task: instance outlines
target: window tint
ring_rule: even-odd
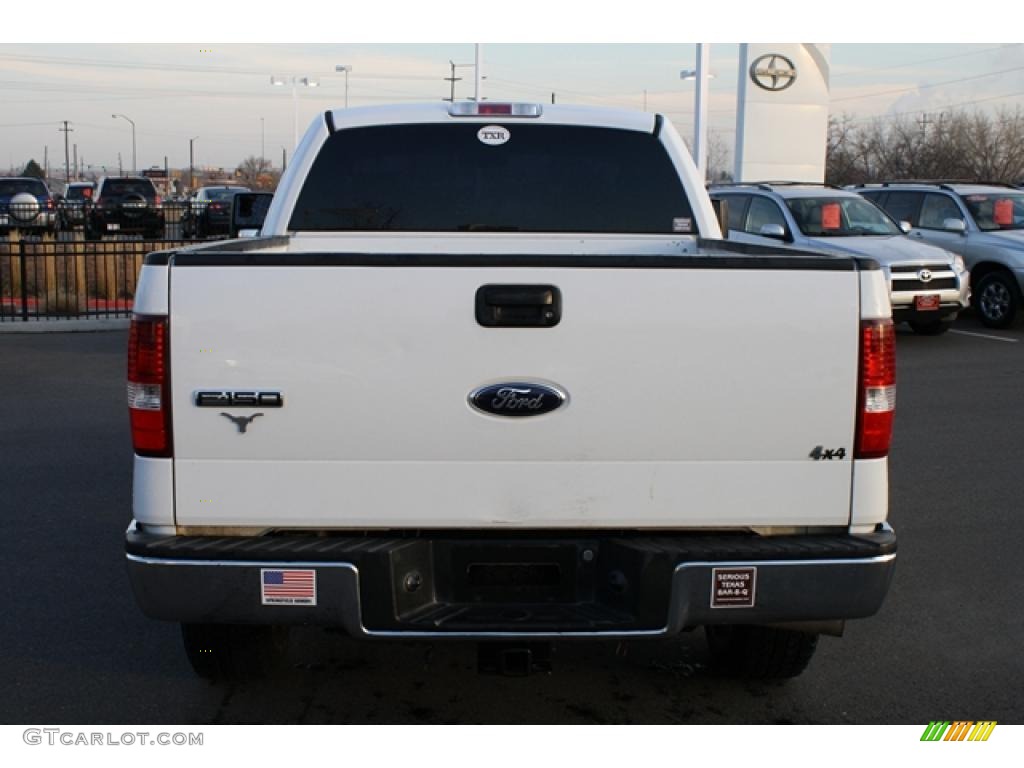
[[[750,196],[748,195],[728,195],[721,198],[728,203],[728,229],[742,232],[743,228]]]
[[[855,195],[843,196],[802,197],[789,199],[786,203],[799,229],[806,235],[816,237],[851,237],[900,235],[901,231],[885,212],[871,202]]]
[[[104,182],[101,194],[108,197],[118,197],[130,195],[140,195],[144,197],[151,198],[155,197],[155,189],[150,181],[143,179],[109,179]]]
[[[963,215],[953,199],[947,195],[931,193],[925,195],[919,218],[919,227],[933,229],[944,229],[943,223],[947,219],[951,218],[963,220]]]
[[[65,197],[70,200],[82,200],[92,197],[93,191],[91,187],[79,186],[69,186],[66,192]]]
[[[884,209],[896,222],[907,221],[913,226],[918,226],[918,213],[925,193],[920,192],[906,192],[890,191],[884,205]]]
[[[205,199],[213,201],[230,201],[237,192],[249,192],[248,188],[238,188],[226,188],[210,189],[205,191]]]
[[[696,233],[689,204],[670,159],[658,139],[649,133],[601,128],[507,122],[508,141],[498,145],[484,144],[478,137],[481,123],[376,126],[343,130],[328,138],[313,164],[298,198],[289,226],[291,230],[438,231],[620,232],[625,233]]]
[[[997,194],[973,194],[962,198],[979,228],[985,231],[1013,229],[1024,229],[1024,194],[1014,193],[1007,191],[1001,191]]]
[[[45,186],[42,181],[31,179],[0,179],[0,195],[7,196],[12,196],[22,193],[27,193],[38,197],[47,195],[47,191]]]
[[[763,226],[770,224],[777,224],[783,227],[784,231],[788,230],[785,218],[779,207],[774,201],[758,196],[752,196],[750,203],[745,231],[752,234],[759,234]]]

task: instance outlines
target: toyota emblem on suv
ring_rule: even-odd
[[[933,273],[928,269],[924,268],[926,269],[921,269],[918,273],[918,278],[922,283],[926,283],[931,281],[933,277]]]
[[[756,59],[750,66],[749,73],[752,81],[761,88],[770,91],[781,91],[791,86],[796,80],[797,73],[794,63],[788,58],[779,54],[766,54]]]

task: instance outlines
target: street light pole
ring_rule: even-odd
[[[697,67],[693,70],[681,70],[680,75],[683,80],[696,80],[694,110],[694,124],[693,157],[700,178],[706,181],[707,167],[708,80],[714,77],[709,68],[710,46],[706,44],[697,44]]]
[[[345,76],[345,88],[344,107],[348,108],[349,104],[348,100],[349,92],[349,74],[352,70],[352,65],[335,65],[335,72],[343,72]]]
[[[136,138],[136,125],[132,119],[123,114],[113,114],[111,117],[115,119],[119,117],[127,120],[131,124],[132,130],[132,141],[133,155],[132,170],[133,176],[137,174]]]
[[[479,103],[481,99],[481,83],[482,79],[481,64],[482,60],[480,43],[475,45],[474,87],[474,101]]]
[[[707,130],[708,108],[708,79],[710,46],[706,44],[697,44],[695,104],[695,151],[698,172],[700,180],[706,180],[707,170]]]
[[[194,188],[194,158],[193,149],[194,141],[200,137],[196,136],[189,139],[189,154],[190,158],[189,165],[189,191],[191,192]]]
[[[287,84],[289,77],[292,86],[293,106],[293,136],[294,146],[297,146],[298,142],[297,89],[298,84],[311,88],[319,86],[319,81],[308,77],[290,76],[283,78],[272,75],[270,79],[271,85],[276,86],[283,86]]]

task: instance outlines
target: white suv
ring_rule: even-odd
[[[894,322],[906,322],[920,335],[938,335],[948,330],[956,316],[969,303],[969,277],[964,259],[954,253],[913,240],[882,210],[855,193],[831,186],[789,182],[765,182],[713,186],[710,191],[713,199],[728,201],[728,239],[761,245],[784,243],[795,247],[866,256],[880,263],[889,285]]]

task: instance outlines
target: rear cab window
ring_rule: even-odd
[[[136,195],[148,198],[155,198],[156,193],[152,183],[147,180],[141,179],[109,179],[104,182],[100,194],[105,197],[122,197],[132,195]]]
[[[508,140],[500,144],[485,144],[478,135],[484,126],[478,123],[369,126],[342,130],[327,138],[307,176],[288,225],[291,231],[364,231],[697,234],[696,223],[677,171],[659,139],[651,133],[600,127],[507,123]]]
[[[0,196],[6,197],[24,193],[39,197],[46,197],[48,193],[46,188],[42,181],[31,179],[0,179]]]

